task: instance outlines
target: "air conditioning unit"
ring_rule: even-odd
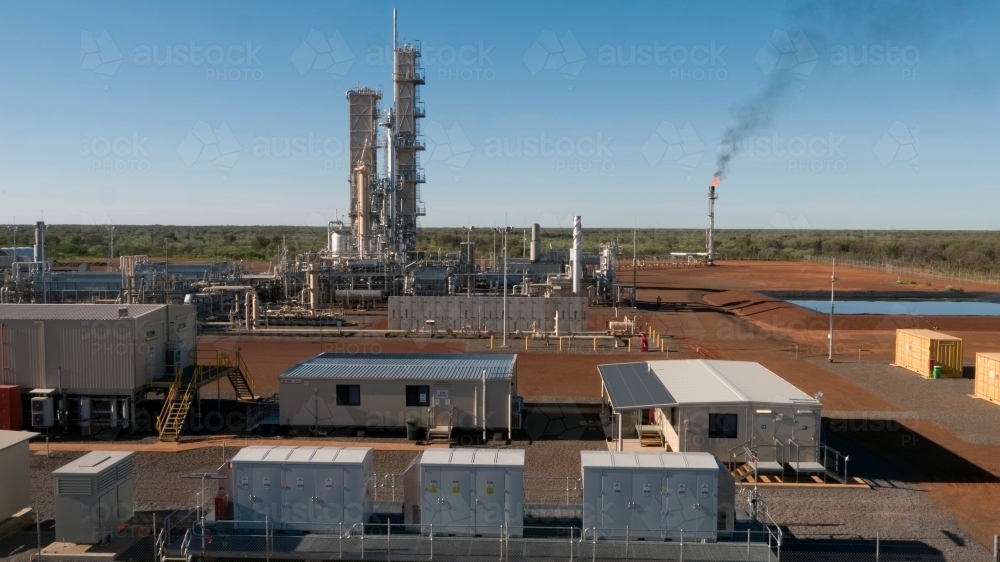
[[[54,426],[54,418],[53,397],[33,397],[31,400],[31,406],[32,426],[38,428],[47,428]]]

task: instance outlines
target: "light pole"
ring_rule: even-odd
[[[828,361],[832,363],[833,361],[833,354],[834,344],[833,340],[834,328],[834,287],[836,279],[835,274],[835,258],[832,258],[831,279],[831,293],[829,331],[828,337],[829,341],[828,354]]]
[[[228,478],[226,476],[213,473],[195,473],[187,475],[182,475],[181,478],[190,479],[201,479],[201,489],[199,493],[198,510],[198,519],[201,523],[201,534],[202,550],[204,551],[205,547],[204,514],[204,488],[206,479],[219,480],[224,480]]]

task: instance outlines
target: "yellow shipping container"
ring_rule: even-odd
[[[896,343],[895,364],[899,366],[913,371],[925,377],[931,377],[933,369],[936,365],[941,367],[940,377],[962,377],[963,355],[963,339],[935,331],[922,329],[898,329],[896,335]]]
[[[976,396],[1000,403],[1000,353],[976,353],[976,360],[975,391]]]

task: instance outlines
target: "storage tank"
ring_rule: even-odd
[[[134,483],[133,452],[120,452],[96,451],[87,454],[52,472],[55,486],[55,541],[82,544],[98,543],[115,531],[119,523],[126,523],[132,518],[134,511],[133,487]]]
[[[896,343],[895,364],[929,378],[933,376],[933,370],[935,366],[941,367],[939,376],[956,378],[963,376],[963,339],[936,331],[921,329],[897,329],[896,334]]]
[[[681,539],[695,541],[716,541],[719,530],[733,531],[732,505],[735,487],[732,477],[723,465],[710,453],[623,452],[582,451],[581,458],[583,493],[583,528],[593,528],[600,538],[628,536],[643,539]]]
[[[335,230],[330,236],[330,247],[331,253],[335,256],[344,255],[348,253],[350,235]]]
[[[500,536],[503,530],[511,536],[523,536],[523,501],[524,450],[471,449],[428,449],[419,454],[404,472],[404,521],[411,532],[450,534]]]
[[[365,447],[332,447],[255,446],[244,448],[219,470],[220,475],[228,477],[221,481],[233,505],[234,527],[240,529],[263,529],[267,516],[273,529],[297,531],[328,531],[344,529],[367,521],[372,512],[373,485],[373,449]]]

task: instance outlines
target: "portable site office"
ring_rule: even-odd
[[[263,529],[266,519],[274,529],[300,531],[325,531],[349,529],[352,525],[366,523],[373,509],[373,449],[364,447],[342,447],[253,446],[244,448],[220,468],[220,485],[232,499],[234,527],[238,529]]]
[[[662,360],[637,363],[602,365],[598,367],[602,380],[602,394],[607,410],[607,421],[616,437],[618,450],[623,450],[625,437],[638,438],[641,444],[652,442],[658,447],[677,452],[708,452],[726,463],[734,462],[747,447],[757,454],[759,471],[780,470],[783,464],[791,464],[804,471],[819,472],[821,404],[758,363],[742,361],[696,360]]]
[[[500,431],[509,436],[515,414],[512,402],[516,392],[516,354],[382,354],[370,353],[348,354],[325,353],[294,366],[280,376],[280,421],[282,425],[308,430],[350,427],[373,429],[403,428],[409,418],[416,419],[422,427],[444,426],[467,430]]]

